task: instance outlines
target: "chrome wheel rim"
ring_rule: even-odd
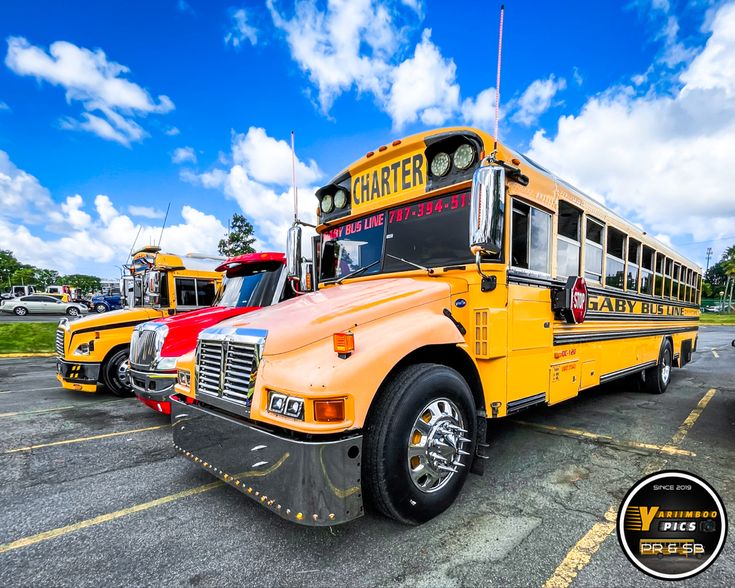
[[[665,353],[663,359],[661,373],[662,380],[664,384],[667,384],[669,380],[671,369],[671,362],[669,353]]]
[[[407,463],[412,482],[421,491],[427,493],[436,492],[445,486],[466,464],[470,439],[466,437],[467,433],[462,415],[455,403],[445,397],[430,401],[419,413],[409,434],[407,454]]]
[[[119,383],[122,387],[126,387],[129,385],[128,376],[128,358],[126,357],[120,364],[117,369],[117,374]]]

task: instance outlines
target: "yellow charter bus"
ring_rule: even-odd
[[[141,323],[193,309],[211,306],[222,283],[222,275],[211,268],[223,261],[205,257],[183,256],[162,252],[156,246],[147,246],[133,253],[130,274],[122,280],[133,288],[126,309],[89,316],[75,321],[61,320],[56,334],[55,345],[57,357],[57,378],[63,388],[87,392],[96,392],[101,383],[116,396],[133,395],[127,374],[130,343],[134,327]]]
[[[685,366],[697,344],[701,268],[524,156],[500,144],[479,129],[443,128],[396,140],[368,153],[318,190],[319,216],[315,253],[317,292],[232,320],[201,332],[196,353],[179,360],[172,415],[174,443],[179,452],[280,516],[303,525],[332,525],[362,516],[365,501],[385,515],[409,524],[419,524],[441,513],[454,502],[469,472],[482,473],[492,421],[539,404],[553,405],[615,378],[640,373],[649,392],[663,393],[671,380],[671,368]]]

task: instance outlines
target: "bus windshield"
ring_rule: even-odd
[[[416,269],[416,265],[430,267],[471,263],[473,259],[468,244],[470,192],[464,191],[459,193],[444,195],[420,202],[393,208],[329,229],[322,234],[321,247],[320,281],[335,281],[357,271],[361,275],[367,275]]]
[[[259,271],[248,275],[232,277],[226,280],[221,291],[219,298],[214,302],[214,306],[233,307],[267,306],[272,304],[279,281],[283,265],[279,264],[272,269]]]

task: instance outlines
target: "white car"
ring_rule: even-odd
[[[0,308],[2,312],[13,313],[18,316],[24,316],[30,314],[64,314],[71,317],[77,317],[89,311],[84,305],[76,303],[65,303],[51,296],[34,294],[6,301]]]

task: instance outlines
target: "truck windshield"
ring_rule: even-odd
[[[427,200],[386,210],[327,230],[322,234],[320,280],[330,282],[365,268],[359,275],[415,270],[417,265],[429,267],[471,263],[473,259],[469,249],[468,238],[470,192],[465,191],[458,193],[444,195]]]
[[[214,302],[214,306],[234,307],[267,306],[272,305],[279,283],[279,279],[282,272],[283,264],[278,263],[246,275],[242,275],[226,279],[218,299]]]

